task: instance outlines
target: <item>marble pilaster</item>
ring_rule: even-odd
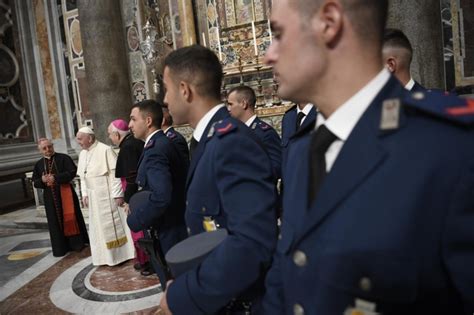
[[[46,99],[46,103],[52,139],[61,139],[61,124],[58,107],[56,92],[56,87],[50,47],[48,39],[48,32],[46,18],[45,5],[43,0],[33,0],[35,20],[36,32],[38,42],[42,72],[42,74],[44,85],[43,84]]]
[[[86,97],[90,106],[89,117],[92,121],[98,139],[105,142],[107,138],[107,127],[110,122],[118,117],[126,119],[129,115],[132,102],[131,91],[129,83],[128,64],[125,47],[126,46],[119,2],[114,0],[103,0],[99,1],[85,0],[77,1],[79,17],[81,24],[81,33],[87,85]]]
[[[188,46],[192,45],[196,43],[196,36],[193,7],[191,0],[178,0],[179,19],[181,27],[182,38],[183,42],[183,46]]]

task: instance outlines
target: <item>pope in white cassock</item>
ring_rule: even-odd
[[[134,258],[135,252],[129,228],[127,226],[125,213],[121,207],[124,202],[120,179],[115,178],[115,171],[117,156],[114,150],[109,146],[96,140],[93,130],[88,127],[83,127],[77,132],[76,139],[83,150],[80,152],[77,173],[81,179],[82,200],[84,205],[89,207],[89,235],[93,265],[107,265],[112,266]]]

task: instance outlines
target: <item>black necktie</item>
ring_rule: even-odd
[[[326,167],[325,154],[330,145],[338,138],[324,125],[321,125],[312,135],[310,147],[310,173],[309,192],[308,190],[310,204],[314,201],[316,197],[323,180],[326,175]]]
[[[306,113],[300,112],[297,114],[296,123],[296,131],[298,131],[300,129],[303,118],[307,115],[304,114]]]
[[[192,159],[193,153],[197,146],[198,146],[199,142],[193,137],[192,136],[190,143],[189,153],[190,155],[190,159]]]

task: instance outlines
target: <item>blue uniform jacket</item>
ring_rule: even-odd
[[[293,140],[288,157],[291,167],[283,170],[285,185],[281,239],[278,243],[273,265],[266,279],[265,314],[289,314],[294,312],[308,314],[342,314],[354,307],[356,298],[369,303],[368,308],[382,314],[472,314],[474,310],[474,204],[474,132],[468,125],[474,121],[474,102],[432,93],[409,93],[392,77],[360,119],[342,148],[332,168],[322,184],[314,204],[308,205],[307,199],[310,132],[306,132]],[[401,100],[399,126],[391,130],[381,130],[380,125],[384,99]]]
[[[296,129],[297,109],[297,105],[295,105],[286,111],[282,119],[282,135],[281,139],[283,162],[288,148],[290,141],[290,139],[296,135]],[[314,125],[316,118],[316,109],[313,107],[305,119],[300,127],[299,131],[300,131],[310,125]]]
[[[250,128],[252,129],[263,144],[270,158],[275,178],[278,179],[281,177],[281,140],[278,134],[273,127],[268,124],[257,117],[251,125]]]
[[[142,208],[134,211],[128,216],[127,221],[129,226],[132,231],[138,231],[154,227],[158,232],[159,237],[163,252],[166,253],[169,248],[187,236],[184,218],[185,204],[185,184],[187,169],[187,161],[180,157],[177,149],[165,135],[162,131],[155,133],[145,147],[141,158],[139,164],[136,182],[143,190],[147,190],[152,192],[148,204]]]
[[[187,163],[186,169],[190,168],[189,167],[189,150],[187,142],[183,135],[177,131],[172,127],[171,127],[166,130],[166,135],[171,141],[171,142],[177,149],[181,159],[187,162],[186,165]]]
[[[267,154],[250,129],[239,121],[230,117],[226,109],[222,108],[216,113],[206,129],[193,155],[187,182],[187,197],[186,222],[191,235],[204,232],[203,223],[206,219],[213,220],[218,228],[226,228],[230,235],[201,263],[199,267],[189,271],[176,279],[168,288],[167,299],[170,308],[174,315],[203,314],[212,314],[221,309],[234,298],[241,298],[254,301],[262,297],[264,275],[270,264],[277,237],[275,210],[276,195],[270,161]]]

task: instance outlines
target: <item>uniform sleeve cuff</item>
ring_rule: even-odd
[[[167,290],[167,302],[170,309],[173,315],[203,314],[205,313],[197,306],[188,290],[187,279],[189,275],[186,274],[176,279]]]

